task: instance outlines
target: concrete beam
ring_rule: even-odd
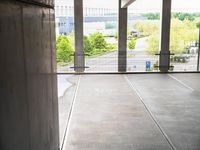
[[[128,14],[128,9],[126,8],[122,8],[121,5],[122,0],[119,0],[119,23],[118,44],[118,71],[121,72],[126,72],[127,62],[127,30]]]
[[[134,1],[137,1],[135,0],[121,0],[121,8],[126,8],[131,5]]]
[[[74,66],[75,68],[74,67],[75,72],[84,72],[85,68],[85,58],[83,48],[83,0],[74,0],[74,11],[75,27],[75,45],[74,62]]]
[[[161,27],[161,34],[160,53],[160,57],[159,68],[161,72],[168,72],[168,71],[170,68],[170,30],[171,14],[171,0],[163,0],[162,8],[162,12]]]

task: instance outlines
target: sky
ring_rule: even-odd
[[[136,0],[129,8],[134,12],[136,13],[149,12],[160,12],[161,8],[162,0]],[[172,11],[189,12],[200,12],[200,0],[172,0]],[[84,7],[93,7],[100,8],[98,7],[107,8],[113,8],[117,10],[119,0],[83,0],[84,4]],[[75,0],[54,0],[57,2],[55,3],[65,4],[63,3],[73,5],[73,1]]]
[[[162,0],[137,0],[129,7],[132,9],[136,11],[137,12],[141,12],[156,11],[160,11],[162,2]],[[179,11],[196,12],[200,12],[200,0],[172,0],[172,11]],[[83,0],[85,5],[85,6],[90,7],[100,7],[117,8],[118,6],[118,0]]]

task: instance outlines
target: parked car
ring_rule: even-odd
[[[171,56],[171,61],[176,62],[178,62],[185,63],[189,61],[190,55],[186,54],[179,54],[181,55],[176,55],[172,57]]]
[[[140,35],[140,33],[138,31],[134,30],[131,31],[131,36],[134,37],[139,37]]]

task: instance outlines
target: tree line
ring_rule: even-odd
[[[191,13],[177,12],[172,12],[171,14],[171,18],[173,19],[177,19],[182,21],[187,20],[193,21],[196,19],[194,18],[200,17],[200,13]],[[159,20],[160,18],[160,13],[146,13],[141,16],[148,18],[146,19],[150,20]]]
[[[199,30],[198,28],[200,23],[200,17],[196,17],[195,20],[191,21],[186,19],[187,20],[172,19],[171,21],[170,40],[170,51],[175,54],[179,54],[188,53],[188,50],[190,46],[191,42],[199,40],[198,39]],[[149,20],[145,21],[137,22],[134,26],[134,28],[149,38],[147,40],[148,46],[146,50],[149,54],[154,55],[160,51],[159,47],[160,35],[160,22],[155,20]]]

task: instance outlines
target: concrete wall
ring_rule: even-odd
[[[0,150],[58,150],[59,146],[58,125],[58,111],[57,88],[57,78],[55,74],[56,70],[55,57],[55,40],[54,17],[54,10],[49,7],[43,6],[35,6],[38,4],[26,4],[25,2],[21,2],[9,0],[0,1]],[[46,4],[53,6],[53,0],[44,0],[42,4]],[[37,2],[42,2],[41,0]]]

